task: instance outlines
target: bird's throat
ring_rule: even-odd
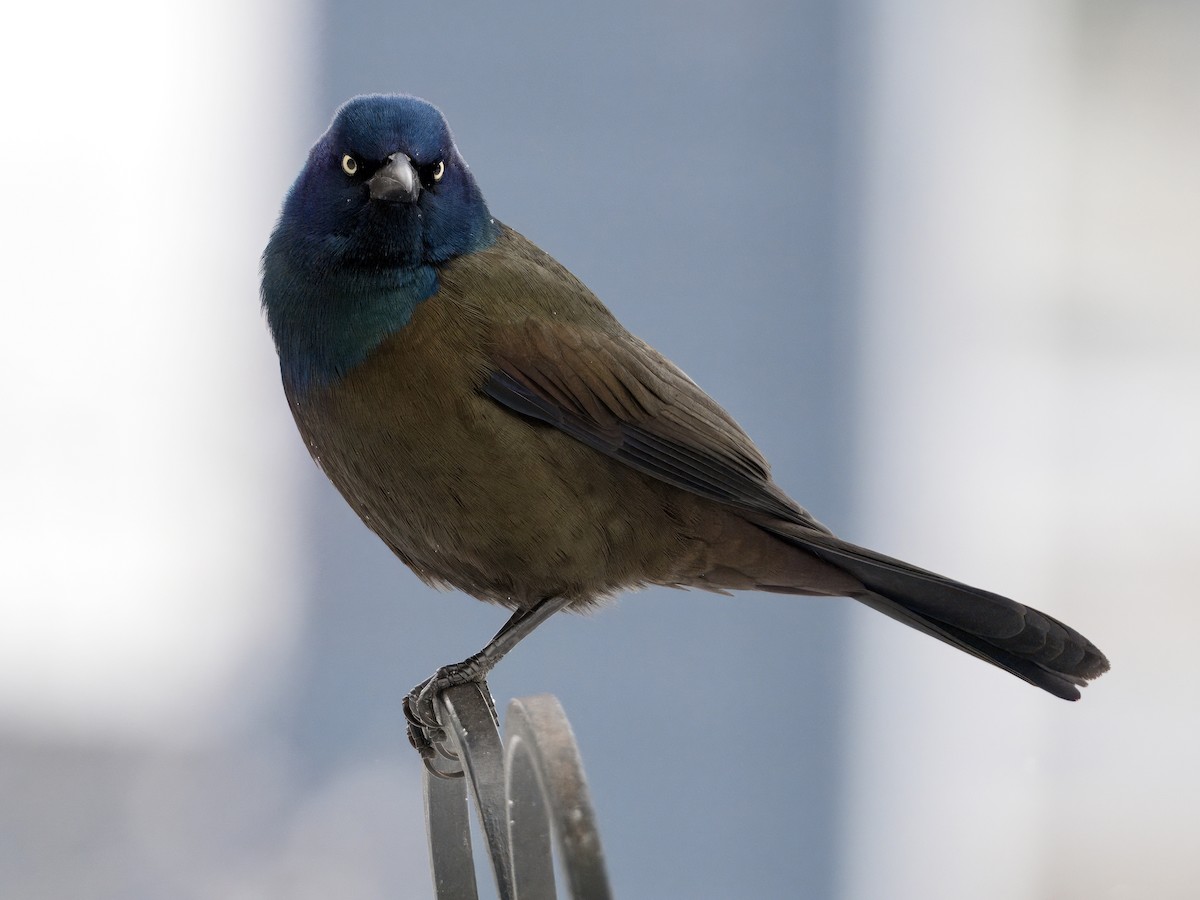
[[[363,361],[388,337],[408,324],[417,305],[434,294],[438,288],[437,269],[429,265],[368,270],[361,269],[330,272],[300,271],[283,255],[264,258],[264,305],[280,359],[282,377],[290,392],[302,393],[312,388],[331,385]]]

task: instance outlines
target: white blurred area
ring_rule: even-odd
[[[310,564],[304,554],[303,476],[312,472],[282,399],[277,361],[258,307],[258,256],[313,133],[313,11],[302,4],[182,1],[14,7],[6,16],[0,63],[4,119],[0,179],[4,324],[0,331],[0,497],[0,896],[17,900],[52,898],[376,897],[421,862],[394,845],[421,848],[419,833],[405,844],[404,812],[421,808],[415,768],[369,759],[314,780],[279,723],[298,664]]]
[[[0,142],[3,326],[0,330],[0,558],[0,894],[6,898],[307,896],[332,896],[321,876],[352,885],[371,875],[345,860],[371,850],[361,833],[346,824],[395,773],[359,773],[354,783],[333,782],[294,806],[288,754],[278,745],[243,737],[281,686],[301,615],[297,472],[308,462],[292,450],[274,355],[257,307],[257,257],[296,164],[294,130],[308,84],[308,24],[300,5],[184,2],[26,5],[7,11],[0,60],[4,139]]]
[[[269,4],[145,3],[15,7],[7,16],[2,86],[5,120],[0,179],[6,252],[2,275],[6,315],[0,334],[0,395],[6,438],[0,446],[0,547],[0,729],[94,741],[187,744],[212,740],[239,723],[271,687],[289,652],[295,624],[295,586],[284,573],[297,572],[293,475],[261,422],[283,416],[273,357],[257,311],[257,255],[292,166],[263,165],[287,147],[290,111],[269,105],[304,85],[303,68],[277,62],[304,44],[304,22]]]
[[[1114,667],[1074,705],[1036,696],[1014,679],[934,651],[925,638],[868,613],[856,618],[858,654],[844,833],[843,896],[856,899],[1191,898],[1200,890],[1197,814],[1200,804],[1200,684],[1195,645],[1200,623],[1195,574],[1200,524],[1200,73],[1200,5],[1180,3],[962,3],[934,0],[917,4],[869,3],[858,51],[862,65],[864,370],[862,375],[860,516],[871,546],[1026,601],[1080,628],[1109,655]]]

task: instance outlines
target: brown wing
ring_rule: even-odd
[[[733,419],[678,368],[652,348],[627,333],[594,330],[558,321],[533,318],[497,329],[492,346],[493,373],[484,386],[485,394],[513,411],[548,424],[650,476],[712,500],[827,533],[826,529],[771,482],[767,462]]]

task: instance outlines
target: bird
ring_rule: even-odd
[[[671,361],[625,329],[600,300],[558,261],[493,216],[439,109],[422,99],[400,93],[355,96],[339,108],[288,192],[262,257],[261,301],[279,359],[283,389],[296,425],[313,459],[363,521],[422,581],[507,608],[512,616],[478,654],[436,671],[405,698],[411,737],[424,756],[439,736],[436,700],[451,685],[483,681],[499,659],[559,610],[586,611],[614,595],[647,586],[848,597],[1068,701],[1110,666],[1104,654],[1082,634],[1044,612],[838,538],[774,482],[767,461],[735,420]]]

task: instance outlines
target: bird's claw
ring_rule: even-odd
[[[447,732],[442,723],[441,694],[449,688],[472,682],[479,683],[492,711],[493,719],[497,718],[493,701],[487,688],[485,678],[488,670],[480,656],[476,655],[456,664],[441,667],[430,677],[413,688],[404,698],[403,711],[408,724],[408,737],[411,745],[416,749],[428,771],[439,778],[456,778],[464,776],[461,766],[455,772],[438,769],[433,762],[438,756],[458,762],[458,755],[449,748]]]

